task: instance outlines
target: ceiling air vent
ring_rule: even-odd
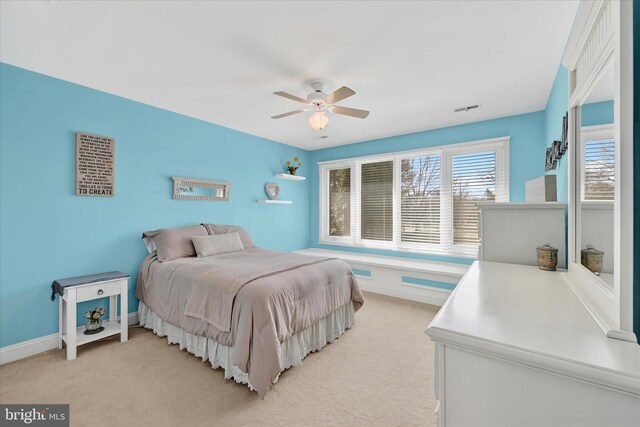
[[[464,107],[454,109],[454,112],[459,112],[468,111],[474,109],[479,108],[479,104],[474,104],[476,105],[472,105]]]

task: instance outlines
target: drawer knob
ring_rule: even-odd
[[[97,293],[98,295],[102,295],[104,293],[103,289],[98,289]]]

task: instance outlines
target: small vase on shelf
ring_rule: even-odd
[[[287,161],[285,165],[290,175],[296,175],[296,172],[298,168],[302,166],[302,164],[299,159],[298,157],[294,157],[292,163],[291,161]]]
[[[103,330],[105,328],[102,326],[102,322],[101,319],[96,320],[98,321],[87,320],[85,324],[85,330],[86,328],[85,334],[88,334],[86,335],[97,333]]]
[[[84,335],[90,335],[98,333],[104,330],[102,323],[101,317],[105,314],[105,310],[100,307],[96,307],[94,310],[88,311],[85,314],[86,321]]]

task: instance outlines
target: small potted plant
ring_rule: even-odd
[[[105,310],[101,307],[97,307],[92,310],[85,313],[86,322],[85,325],[85,329],[86,329],[84,333],[88,335],[93,334],[100,332],[105,329],[103,328],[101,317],[105,314]]]
[[[296,175],[296,172],[298,168],[302,166],[302,163],[300,162],[298,157],[293,157],[293,162],[289,161],[286,162],[286,167],[290,174],[291,175]]]

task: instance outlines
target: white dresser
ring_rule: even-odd
[[[640,344],[607,338],[570,289],[564,279],[565,273],[541,271],[535,267],[502,263],[477,261],[472,266],[426,331],[436,345],[436,397],[438,401],[437,422],[439,426],[640,426]]]

